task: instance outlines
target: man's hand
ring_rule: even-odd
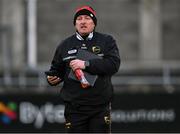
[[[56,85],[56,84],[60,83],[61,79],[59,77],[55,76],[47,76],[47,78],[48,82],[52,85]]]
[[[73,59],[70,63],[70,66],[73,70],[74,71],[77,69],[85,69],[85,61],[77,59],[74,60]]]

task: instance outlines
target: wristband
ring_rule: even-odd
[[[90,66],[90,65],[89,61],[85,61],[85,68]]]

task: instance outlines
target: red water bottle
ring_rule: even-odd
[[[88,88],[86,87],[90,86],[89,82],[87,81],[82,70],[80,69],[76,69],[75,72],[75,74],[78,80],[80,81],[82,88]]]

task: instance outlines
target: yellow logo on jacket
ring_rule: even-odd
[[[101,51],[100,47],[98,46],[93,46],[92,48],[92,52],[96,54],[100,53]]]

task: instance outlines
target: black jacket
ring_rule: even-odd
[[[57,48],[53,59],[52,62],[50,70],[54,70],[58,72],[59,75],[64,82],[63,86],[60,93],[62,99],[66,102],[75,103],[83,105],[95,105],[107,103],[109,102],[113,94],[113,87],[111,81],[111,76],[117,72],[119,68],[120,64],[120,58],[118,49],[115,40],[109,35],[103,34],[96,32],[94,32],[93,38],[90,40],[79,40],[76,36],[76,34],[75,34],[61,42]],[[63,61],[72,54],[76,48],[78,48],[85,49],[98,55],[104,57],[101,59],[95,59],[89,60],[90,66],[85,69],[84,71],[86,71],[90,73],[98,76],[94,86],[86,89],[81,88],[80,82],[78,82],[74,80],[68,78],[69,73],[71,69],[69,66],[69,61]]]

